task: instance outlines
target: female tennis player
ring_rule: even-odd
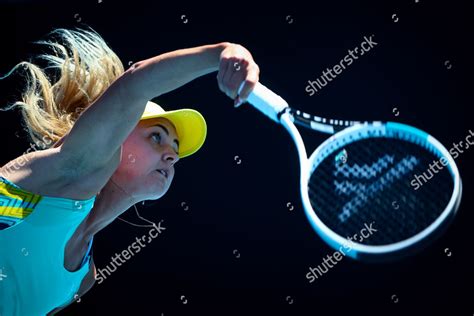
[[[148,100],[178,88],[199,77],[217,71],[218,88],[235,101],[233,106],[238,106],[246,100],[259,78],[259,69],[250,52],[240,45],[227,42],[176,50],[137,62],[125,71],[122,62],[95,30],[69,30],[60,28],[50,32],[51,39],[37,42],[53,49],[54,53],[39,55],[49,63],[44,69],[30,62],[19,62],[3,79],[22,66],[27,75],[27,85],[20,100],[4,110],[20,107],[25,125],[32,142],[42,149],[26,153],[0,168],[0,316],[53,315],[79,298],[93,286],[97,275],[92,256],[90,252],[94,235],[135,204],[142,201],[159,199],[167,192],[173,179],[177,160],[195,153],[203,144],[206,136],[207,126],[203,116],[193,108],[168,111]],[[46,69],[56,70],[55,77],[47,75]],[[243,82],[245,86],[239,95],[237,90]]]

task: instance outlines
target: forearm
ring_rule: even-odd
[[[147,59],[138,62],[133,65],[130,70],[133,79],[130,88],[139,93],[147,100],[151,99],[157,96],[174,90],[199,77],[218,70],[219,66],[220,53],[231,43],[225,42],[221,43],[190,48],[181,49],[166,53]]]
[[[66,165],[73,165],[78,176],[86,172],[92,172],[100,168],[109,161],[138,123],[148,100],[175,89],[200,76],[218,70],[220,54],[230,43],[224,42],[218,44],[182,49],[162,54],[136,63],[116,80],[112,84],[79,118],[68,136],[64,141],[62,149],[66,158]]]

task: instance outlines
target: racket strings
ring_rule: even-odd
[[[435,221],[446,207],[453,193],[454,183],[450,173],[446,167],[429,178],[428,171],[432,162],[439,159],[431,150],[403,140],[390,138],[370,138],[356,141],[344,147],[347,157],[345,163],[338,162],[336,158],[342,148],[327,156],[314,170],[308,182],[308,192],[313,209],[320,219],[332,230],[344,238],[358,233],[365,225],[373,222],[380,232],[361,242],[368,245],[385,245],[404,240],[417,234]],[[415,176],[428,178],[416,191],[411,181],[416,181]]]

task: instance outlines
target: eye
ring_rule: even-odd
[[[152,133],[151,137],[152,135],[152,139],[154,136],[158,136],[158,144],[161,140],[161,135],[158,133]]]
[[[161,143],[162,137],[161,139],[161,135],[162,134],[158,133],[155,132],[151,134],[151,138],[155,138],[153,137],[158,136],[158,140],[157,143]],[[179,154],[179,153],[176,149],[175,152],[178,156]]]

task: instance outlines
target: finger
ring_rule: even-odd
[[[238,107],[243,103],[241,99],[237,96],[234,101],[234,107],[236,108]]]
[[[224,81],[224,77],[226,74],[228,66],[229,60],[227,59],[222,59],[220,63],[217,78],[219,88],[222,92],[226,93]]]
[[[234,74],[235,69],[233,64],[234,64],[235,61],[233,60],[228,60],[226,71],[223,77],[223,84],[225,91],[225,92],[228,96],[232,98],[231,89],[229,88],[230,82],[231,84],[231,79]]]
[[[247,71],[240,68],[239,70],[234,72],[232,76],[228,85],[231,94],[230,98],[234,99],[238,96],[238,92],[240,85],[244,80],[246,76]]]
[[[245,79],[244,84],[244,85],[240,94],[239,95],[240,100],[241,98],[242,103],[247,101],[248,97],[258,81],[259,81],[259,72],[257,69],[253,69],[255,70],[250,71]]]

